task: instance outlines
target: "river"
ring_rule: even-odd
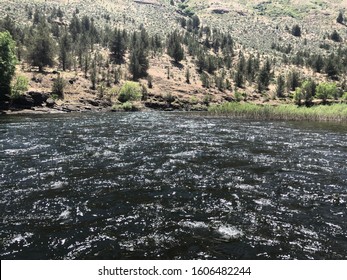
[[[347,124],[254,121],[210,116],[205,113],[187,113],[143,112],[136,113],[72,114],[32,116],[0,116],[0,259],[347,259]]]

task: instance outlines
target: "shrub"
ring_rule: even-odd
[[[296,26],[295,24],[292,28],[292,35],[296,37],[301,37],[301,30],[300,26],[296,24]]]
[[[234,96],[236,101],[239,102],[242,100],[242,95],[239,91],[235,90]]]
[[[52,95],[56,95],[60,98],[62,98],[64,97],[64,93],[65,83],[64,79],[60,77],[59,77],[53,82],[52,89]]]
[[[301,105],[301,101],[303,98],[303,96],[302,89],[298,87],[295,90],[294,97],[293,95],[294,102],[295,104],[300,106]]]
[[[169,104],[173,103],[175,101],[175,97],[170,93],[168,93],[164,96],[164,100]]]
[[[320,99],[322,99],[323,103],[326,103],[326,100],[335,96],[337,92],[337,87],[335,83],[329,83],[326,82],[319,84],[316,89],[316,97]]]
[[[122,87],[120,91],[118,96],[118,100],[123,103],[124,103],[128,101],[133,101],[140,100],[142,96],[142,89],[139,83],[135,82],[127,81]]]
[[[342,100],[343,100],[347,101],[347,92],[345,92],[342,96]]]
[[[12,99],[16,99],[26,91],[28,90],[28,80],[26,77],[22,76],[18,76],[11,89],[11,97]]]

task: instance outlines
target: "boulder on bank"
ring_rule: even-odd
[[[19,109],[30,109],[35,106],[35,102],[33,98],[29,95],[25,94],[26,95],[22,95],[12,101],[11,107],[13,107]]]
[[[44,102],[46,102],[46,106],[51,108],[55,106],[56,103],[55,103],[54,99],[50,98],[49,98]]]
[[[34,106],[41,106],[46,102],[49,97],[48,94],[39,92],[31,91],[27,93],[34,101]]]

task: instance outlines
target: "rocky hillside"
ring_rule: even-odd
[[[58,74],[65,81],[64,98],[55,101],[56,106],[79,110],[93,106],[92,100],[107,100],[108,104],[114,104],[114,108],[121,108],[117,97],[125,82],[134,78],[129,68],[131,64],[131,39],[124,54],[124,60],[115,62],[110,59],[113,29],[126,30],[128,35],[145,30],[150,39],[157,35],[161,42],[161,46],[154,50],[149,48],[146,54],[149,66],[145,74],[135,79],[143,88],[145,97],[133,103],[140,108],[192,109],[201,110],[211,103],[219,103],[232,100],[246,100],[256,103],[273,102],[271,103],[292,102],[295,89],[302,87],[302,83],[307,81],[335,83],[338,88],[335,98],[341,98],[346,90],[347,49],[345,44],[347,37],[347,29],[344,17],[347,1],[297,0],[260,1],[197,0],[59,0],[52,1],[46,0],[1,0],[0,13],[3,15],[0,22],[0,31],[6,30],[6,22],[11,20],[19,31],[16,40],[19,49],[18,54],[20,62],[17,68],[17,76],[25,76],[29,82],[27,92],[41,92],[50,96]],[[37,71],[31,60],[27,58],[30,51],[30,34],[34,32],[35,12],[46,18],[56,46],[54,63],[45,66],[45,71]],[[72,47],[70,65],[65,69],[61,62],[61,36],[66,30],[71,37],[71,23],[75,16],[82,21],[86,16],[96,30],[97,38],[82,56]],[[168,50],[168,35],[176,31],[183,50],[183,58],[176,62]],[[94,83],[90,71],[93,64],[93,57],[100,58]],[[283,81],[283,89],[279,92],[280,77]],[[82,42],[73,39],[76,48]],[[312,93],[309,102],[316,98]],[[343,17],[341,21],[337,19],[340,13]],[[85,62],[89,65],[86,70],[84,66]],[[85,106],[79,106],[89,100]],[[94,102],[97,108],[100,102]]]

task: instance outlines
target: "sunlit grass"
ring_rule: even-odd
[[[347,121],[347,104],[336,104],[328,106],[329,105],[322,105],[310,107],[299,107],[295,105],[279,105],[275,106],[269,105],[258,105],[247,103],[238,103],[232,102],[230,103],[224,103],[220,105],[214,105],[209,108],[209,112],[215,114],[229,115],[239,117],[255,119],[287,120],[327,121]]]

